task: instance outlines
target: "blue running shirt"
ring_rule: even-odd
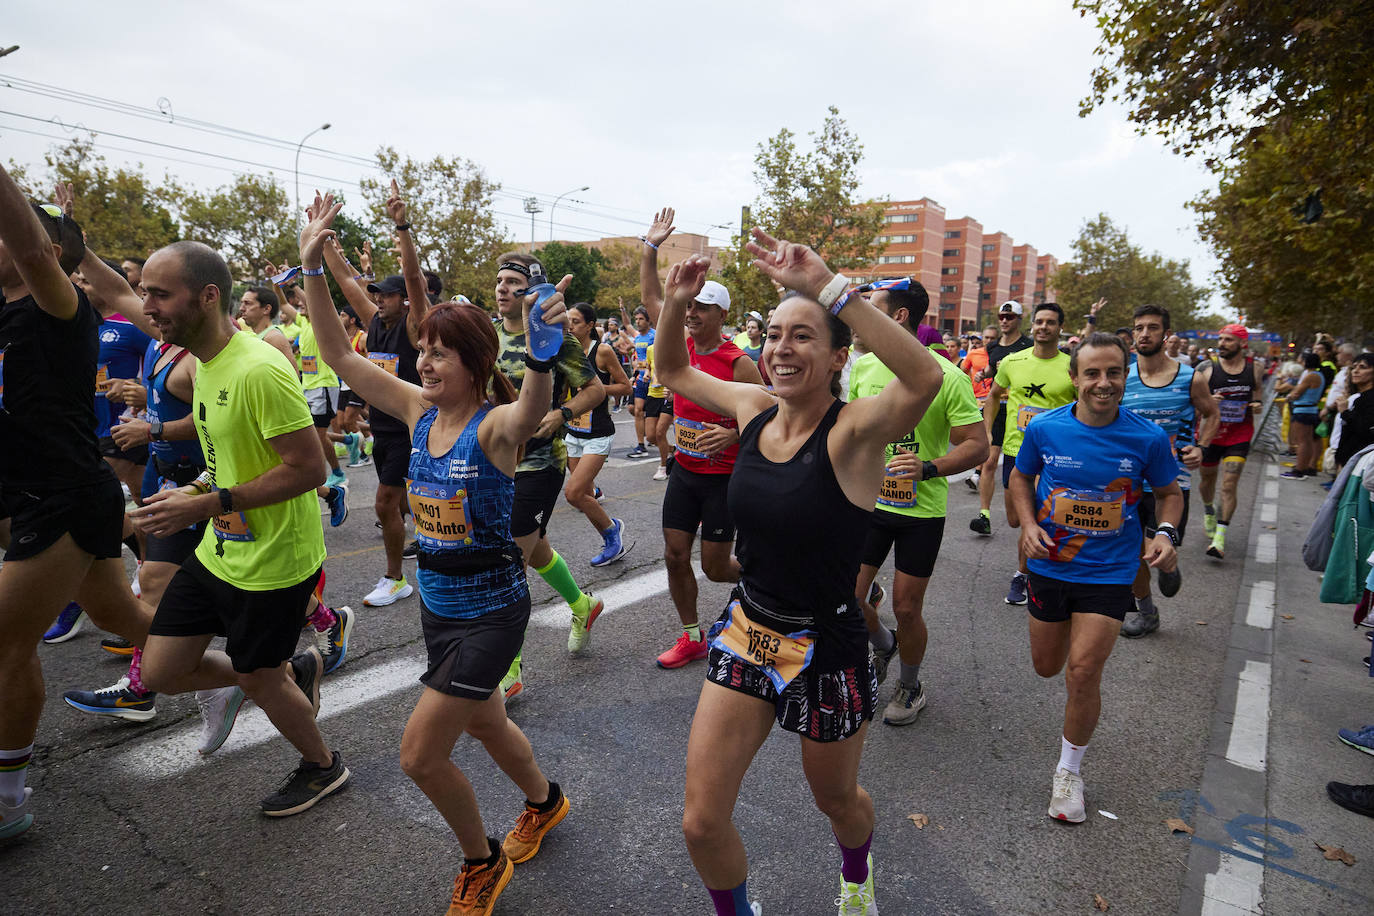
[[[94,404],[97,422],[96,436],[101,438],[109,436],[111,427],[117,424],[119,416],[125,408],[122,402],[112,402],[105,396],[111,379],[141,379],[143,357],[152,339],[120,315],[102,319],[98,329],[99,350]]]
[[[1085,425],[1075,417],[1076,402],[1040,415],[1028,427],[1015,463],[1018,471],[1032,478],[1039,474],[1035,496],[1037,521],[1055,542],[1048,559],[1029,559],[1029,569],[1040,575],[1065,581],[1099,584],[1131,584],[1139,567],[1143,531],[1137,510],[1146,481],[1160,488],[1174,481],[1180,472],[1165,431],[1150,421],[1127,410],[1120,410],[1116,421],[1102,428]]]
[[[1160,426],[1168,435],[1176,457],[1180,449],[1195,445],[1195,410],[1191,398],[1191,387],[1194,375],[1193,367],[1178,364],[1178,370],[1172,382],[1162,387],[1149,387],[1140,378],[1138,364],[1131,364],[1128,369],[1122,406]],[[1181,488],[1187,492],[1191,485],[1191,473],[1184,467],[1177,480]],[[1151,490],[1147,483],[1146,491]]]

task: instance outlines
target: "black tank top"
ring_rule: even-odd
[[[1211,444],[1220,446],[1231,445],[1252,440],[1253,434],[1253,420],[1249,405],[1256,384],[1253,357],[1246,357],[1244,366],[1240,372],[1233,374],[1227,372],[1219,359],[1213,359],[1208,381],[1210,393],[1222,395],[1218,405],[1221,423]]]
[[[739,452],[727,489],[728,506],[738,531],[736,553],[741,563],[741,586],[752,613],[762,612],[758,621],[786,633],[808,626],[821,633],[813,663],[819,671],[855,665],[867,651],[864,621],[854,601],[854,586],[872,513],[851,503],[837,483],[826,443],[844,403],[836,399],[805,444],[787,462],[775,463],[762,456],[757,443],[763,427],[777,415],[776,405],[754,418],[742,432]]]
[[[385,354],[395,355],[397,359],[396,368],[398,377],[415,385],[420,384],[416,361],[419,353],[409,340],[407,324],[408,315],[404,312],[390,328],[384,326],[380,312],[374,316],[368,328],[366,344],[371,359],[378,360]],[[370,425],[374,433],[410,435],[410,431],[404,422],[372,406],[369,412]]]
[[[568,435],[583,439],[594,439],[614,435],[615,431],[614,421],[611,417],[609,407],[609,397],[592,409],[590,416],[590,431],[577,429],[572,426],[567,427]],[[603,341],[595,340],[587,354],[588,361],[604,386],[610,384],[611,376],[608,371],[602,371],[597,365],[598,350]]]

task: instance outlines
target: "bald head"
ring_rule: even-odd
[[[149,259],[146,267],[155,269],[165,264],[193,295],[198,297],[205,288],[214,286],[221,309],[227,315],[232,307],[232,277],[227,263],[219,253],[203,243],[192,241],[178,241],[157,250]]]

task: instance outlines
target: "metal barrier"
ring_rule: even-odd
[[[1282,403],[1274,396],[1275,381],[1272,375],[1265,385],[1262,394],[1265,403],[1262,409],[1261,417],[1256,426],[1251,448],[1252,453],[1257,451],[1272,456],[1281,456],[1287,454],[1287,446],[1283,443],[1281,433]]]

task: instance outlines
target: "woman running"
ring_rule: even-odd
[[[465,861],[454,882],[451,913],[488,914],[511,877],[514,864],[535,856],[544,836],[571,808],[557,784],[544,778],[523,732],[506,717],[503,694],[496,688],[519,651],[531,610],[521,551],[509,533],[518,452],[543,420],[552,397],[552,364],[525,357],[528,369],[518,398],[509,380],[495,368],[499,343],[488,313],[473,304],[446,303],[430,309],[420,327],[421,345],[416,363],[422,385],[415,386],[376,366],[352,350],[334,311],[321,266],[323,249],[341,205],[318,193],[300,241],[307,304],[323,356],[366,402],[404,421],[413,434],[407,493],[416,522],[422,626],[430,662],[421,682],[426,686],[405,728],[400,755],[402,769],[426,794],[456,834]],[[502,845],[487,835],[471,783],[450,758],[456,741],[465,732],[476,739],[527,797],[524,811]],[[571,276],[542,307],[545,321],[560,324],[566,316],[561,293]],[[534,296],[523,302],[526,329]]]
[[[630,549],[624,542],[624,524],[622,520],[610,518],[597,499],[595,479],[610,453],[615,433],[615,427],[605,400],[588,413],[575,416],[565,422],[568,434],[565,440],[570,471],[564,490],[568,503],[583,513],[603,537],[604,549],[589,562],[594,567],[604,566],[623,558]],[[615,352],[609,345],[604,347],[594,326],[595,312],[588,303],[576,303],[568,311],[567,326],[582,346],[605,388],[608,399],[629,394],[632,387]],[[585,646],[585,630],[578,646],[569,648],[578,652]]]
[[[802,770],[819,809],[827,815],[842,852],[839,913],[875,913],[870,850],[874,820],[873,801],[857,782],[862,745],[877,693],[863,625],[852,591],[864,538],[883,475],[886,444],[910,433],[941,386],[941,369],[918,340],[856,294],[807,246],[778,241],[756,228],[748,247],[771,280],[802,292],[783,301],[769,324],[762,360],[770,371],[775,391],[717,379],[689,366],[683,327],[687,304],[703,288],[708,262],[695,256],[671,268],[655,346],[659,378],[674,391],[719,414],[738,419],[741,448],[728,490],[728,504],[738,530],[739,584],[719,621],[711,629],[708,668],[689,739],[683,828],[690,854],[720,916],[749,913],[746,853],[731,817],[742,779],[774,723],[801,736]],[[843,404],[837,397],[837,378],[846,361],[852,331],[859,334],[897,377],[880,395]]]

